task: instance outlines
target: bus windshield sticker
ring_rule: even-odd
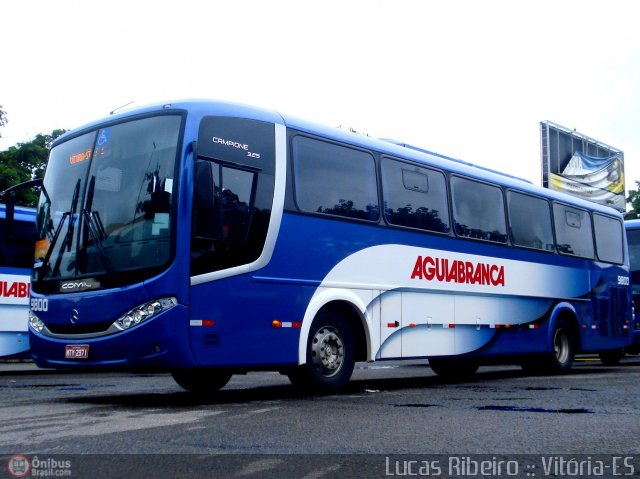
[[[110,135],[110,128],[106,128],[99,131],[97,142],[97,146],[104,146],[108,144],[109,143]]]

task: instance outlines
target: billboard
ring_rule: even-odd
[[[542,172],[542,183],[544,187],[564,192],[584,199],[615,208],[622,212],[626,211],[624,172],[624,155],[622,151],[569,129],[553,123],[546,121],[540,123]]]

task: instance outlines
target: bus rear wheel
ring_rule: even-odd
[[[184,369],[171,371],[172,376],[176,383],[189,392],[200,395],[212,395],[228,383],[232,375],[230,372],[218,369],[198,368],[192,369]]]
[[[350,380],[355,364],[355,343],[352,330],[347,321],[340,315],[333,311],[329,310],[320,312],[313,322],[311,327],[306,350],[306,363],[289,372],[288,376],[293,385],[305,389],[332,392],[343,388]]]
[[[625,349],[615,349],[617,350],[604,351],[599,353],[599,357],[604,366],[615,366],[619,364],[621,360],[625,355]]]
[[[558,320],[554,327],[551,346],[553,350],[542,357],[535,357],[523,362],[522,367],[526,372],[534,374],[560,374],[567,373],[571,369],[575,353],[575,342],[573,332],[568,322],[564,320]]]
[[[552,346],[553,350],[547,361],[548,365],[548,370],[553,373],[565,373],[570,370],[574,359],[575,349],[572,333],[567,322],[563,320],[559,320],[556,324],[553,335]]]

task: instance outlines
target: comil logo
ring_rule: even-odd
[[[88,278],[83,280],[71,281],[60,283],[59,288],[59,292],[63,293],[84,291],[99,288],[100,284],[96,279],[92,278]]]
[[[9,457],[7,468],[12,477],[20,478],[25,477],[28,475],[31,469],[31,465],[28,458],[26,456],[19,454]]]

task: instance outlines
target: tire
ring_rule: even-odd
[[[552,352],[547,360],[549,372],[558,374],[567,372],[571,369],[575,353],[575,346],[572,332],[567,322],[563,320],[556,321],[552,338]]]
[[[287,373],[293,385],[302,389],[320,392],[333,392],[344,388],[351,378],[355,364],[355,343],[352,330],[348,323],[340,314],[334,311],[321,311],[314,320],[310,329],[306,352],[306,363]]]
[[[566,373],[571,369],[575,354],[575,341],[573,333],[568,322],[561,319],[556,322],[553,332],[551,345],[552,349],[551,353],[546,354],[541,357],[533,357],[522,363],[521,365],[524,371],[531,374],[562,374]]]
[[[614,366],[618,365],[623,357],[624,357],[625,353],[624,349],[616,349],[618,350],[613,350],[601,352],[599,355],[601,362],[606,366]]]
[[[466,358],[446,357],[429,358],[429,364],[432,370],[440,377],[444,379],[467,379],[473,377],[479,368],[478,362]]]
[[[188,369],[176,370],[171,373],[174,381],[184,389],[195,394],[207,396],[213,395],[228,383],[233,373],[219,369],[193,368],[195,369]]]

